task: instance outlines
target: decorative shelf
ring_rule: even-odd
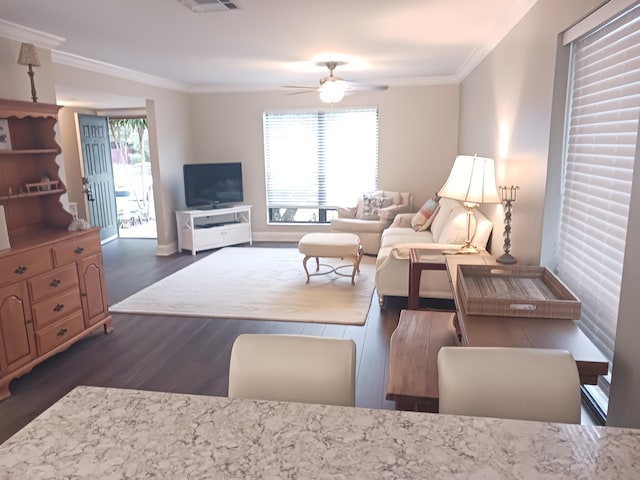
[[[53,195],[58,194],[65,193],[65,189],[59,188],[55,188],[57,189],[53,189],[42,191],[34,191],[22,193],[12,194],[10,195],[0,196],[0,201],[4,200],[21,199],[42,196]]]
[[[58,180],[48,180],[46,181],[28,183],[25,185],[26,189],[26,193],[31,194],[39,192],[46,192],[59,189],[60,181]]]
[[[55,154],[60,153],[60,149],[56,148],[50,148],[48,149],[29,149],[7,150],[0,150],[0,155],[24,155],[45,154]]]

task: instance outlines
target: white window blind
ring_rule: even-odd
[[[558,275],[582,302],[581,328],[612,362],[615,337],[635,153],[638,143],[638,126],[640,114],[640,10],[637,6],[592,32],[572,42],[572,65],[564,171],[563,197],[558,255]]]
[[[348,109],[335,109],[328,110],[275,112],[265,112],[263,118],[267,197],[267,208],[334,208],[338,206],[352,205],[357,195],[373,190],[377,187],[378,155],[378,113],[376,108]]]

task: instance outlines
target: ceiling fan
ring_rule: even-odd
[[[319,66],[326,66],[329,70],[329,76],[321,78],[319,87],[306,86],[286,85],[282,87],[289,88],[301,89],[301,91],[290,93],[294,95],[303,93],[318,92],[321,100],[325,103],[338,103],[343,99],[344,95],[362,91],[383,91],[389,88],[385,85],[373,85],[356,82],[347,81],[340,77],[334,75],[334,71],[337,66],[346,64],[346,62],[332,61],[318,63]]]

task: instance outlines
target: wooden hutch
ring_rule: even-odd
[[[0,100],[0,124],[9,130],[9,137],[0,138],[0,203],[4,208],[10,247],[0,250],[0,400],[10,396],[9,385],[12,379],[29,372],[35,365],[64,350],[80,339],[102,328],[108,334],[112,329],[112,320],[108,310],[102,253],[98,227],[69,233],[68,228],[74,217],[62,207],[60,197],[67,189],[59,176],[59,167],[55,161],[61,150],[55,139],[55,127],[60,106],[56,105],[7,100]],[[0,235],[4,228],[0,224]]]

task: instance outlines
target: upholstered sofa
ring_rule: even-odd
[[[397,214],[411,212],[411,195],[407,192],[396,192],[379,190],[361,196],[355,206],[337,209],[338,218],[331,221],[331,232],[351,233],[359,235],[364,254],[377,255],[381,245],[380,239],[384,230],[391,225]]]
[[[465,243],[467,234],[467,216],[465,207],[456,201],[444,198],[439,200],[438,208],[429,227],[423,231],[415,231],[411,224],[415,214],[399,214],[381,236],[381,245],[376,262],[375,286],[379,297],[380,307],[384,305],[385,296],[408,297],[409,259],[409,251],[411,247],[427,248],[437,250],[455,250]],[[420,298],[430,298],[451,299],[452,295],[446,271],[422,271],[420,287]],[[492,222],[483,215],[478,209],[474,209],[470,230],[472,243],[479,248],[486,248],[493,226]]]

